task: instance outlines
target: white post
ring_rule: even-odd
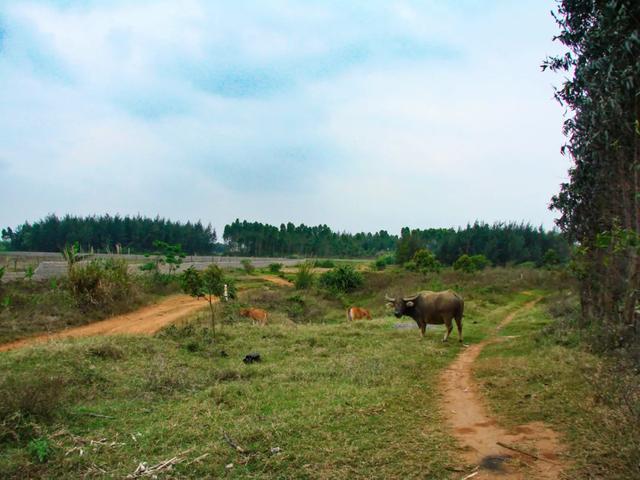
[[[228,300],[228,286],[226,283],[224,286],[224,299],[226,303]]]

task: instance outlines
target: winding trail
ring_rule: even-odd
[[[112,317],[108,319],[72,328],[49,334],[43,334],[0,345],[0,352],[16,349],[57,339],[103,335],[138,334],[154,334],[166,325],[176,322],[209,305],[202,299],[198,299],[185,295],[173,295],[157,303],[146,306],[138,310],[125,314]]]
[[[473,377],[473,364],[485,346],[500,340],[495,336],[503,327],[510,323],[517,314],[532,308],[540,299],[527,303],[523,308],[505,317],[489,338],[464,350],[450,366],[442,374],[440,383],[446,420],[458,441],[464,447],[463,456],[466,463],[477,467],[463,478],[478,480],[487,479],[520,480],[531,479],[551,480],[559,478],[565,466],[560,455],[564,450],[557,433],[541,422],[534,422],[508,430],[498,425],[497,421],[487,409]],[[499,446],[498,442],[537,456],[538,458]]]

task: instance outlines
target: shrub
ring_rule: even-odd
[[[422,248],[416,251],[412,259],[415,264],[415,268],[419,271],[423,273],[434,272],[439,272],[441,269],[441,263],[437,259],[434,253],[427,249]]]
[[[255,268],[252,263],[249,259],[243,259],[241,262],[242,266],[246,273],[251,274],[254,272]]]
[[[490,261],[483,255],[480,254],[471,256],[463,254],[454,262],[453,267],[456,270],[460,270],[467,273],[472,273],[484,269],[490,265]]]
[[[295,288],[301,290],[307,289],[311,288],[314,282],[313,264],[309,262],[305,262],[298,265],[298,270],[295,277],[294,282]]]
[[[472,256],[471,257],[472,262],[477,270],[483,270],[489,266],[491,265],[491,261],[485,256],[481,254],[477,254]]]
[[[320,278],[320,284],[322,287],[332,291],[346,293],[354,291],[361,286],[364,282],[362,274],[354,269],[353,265],[343,265],[335,268],[322,274]]]
[[[277,274],[281,273],[281,269],[283,268],[283,264],[281,263],[271,263],[270,265],[269,263],[268,269],[270,273]]]
[[[396,258],[394,254],[387,254],[379,256],[375,261],[373,265],[375,270],[384,270],[387,266],[392,265],[396,263]]]
[[[121,259],[110,259],[97,259],[81,266],[77,265],[70,269],[68,279],[71,290],[75,300],[81,309],[107,307],[119,301],[128,299],[132,291],[132,281],[125,261]]]
[[[548,249],[545,253],[543,257],[542,262],[543,266],[550,268],[559,265],[561,262],[560,257],[554,249]]]
[[[2,266],[0,266],[0,281],[1,281],[5,273],[6,267]]]

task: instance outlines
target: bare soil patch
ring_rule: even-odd
[[[54,333],[35,336],[0,345],[0,351],[11,350],[56,339],[103,335],[138,334],[153,334],[165,326],[182,319],[207,306],[207,302],[202,299],[196,299],[186,295],[174,295],[159,302],[129,313],[112,317],[108,319]]]
[[[282,278],[275,275],[261,275],[260,277],[272,283],[282,286],[286,286],[290,287],[293,286],[293,283],[287,280]]]
[[[463,449],[465,463],[474,466],[478,471],[471,470],[469,478],[476,480],[497,478],[508,480],[540,479],[547,480],[559,478],[565,467],[561,454],[566,450],[559,440],[559,435],[543,423],[535,422],[518,426],[510,430],[502,428],[486,407],[473,376],[473,364],[484,347],[491,342],[497,341],[495,333],[512,321],[518,312],[514,312],[503,320],[490,338],[466,349],[457,358],[442,374],[440,383],[446,420]],[[526,304],[522,309],[531,309],[537,301],[533,301]]]

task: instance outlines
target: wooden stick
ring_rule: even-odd
[[[544,461],[555,465],[560,465],[560,464],[551,460],[540,457],[536,455],[520,449],[512,446],[510,446],[502,442],[498,441],[497,444],[498,445],[504,448],[523,454],[535,459],[538,460]]]
[[[222,432],[225,440],[231,447],[240,453],[247,453],[247,451],[235,443],[224,430]]]

